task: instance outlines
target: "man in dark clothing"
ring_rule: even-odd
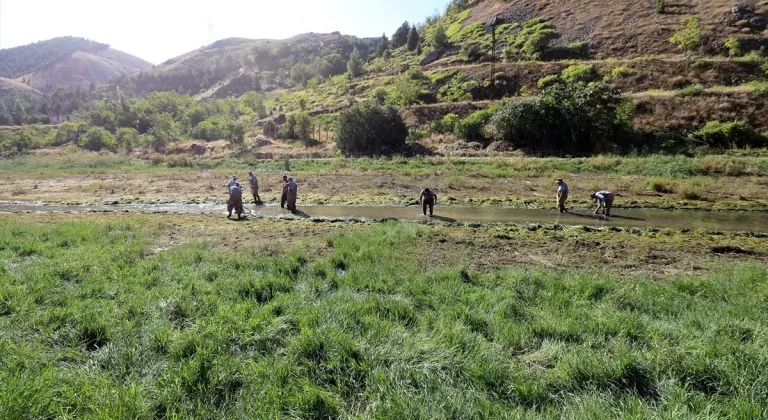
[[[228,218],[231,218],[233,210],[235,211],[239,220],[243,211],[242,192],[242,188],[238,183],[229,188],[228,213]]]
[[[427,214],[427,209],[429,209],[429,217],[433,216],[433,212],[434,206],[437,202],[437,194],[433,191],[427,188],[421,192],[420,196],[420,200],[425,217]]]
[[[287,176],[283,176],[282,190],[281,203],[281,208],[284,208],[288,198],[287,193],[288,195],[288,178]]]

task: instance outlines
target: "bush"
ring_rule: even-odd
[[[470,140],[477,140],[485,137],[485,126],[490,118],[493,116],[494,110],[481,110],[473,113],[456,123],[454,130],[454,134],[459,138]]]
[[[679,31],[672,36],[669,41],[674,45],[688,54],[692,54],[695,50],[701,46],[701,35],[702,31],[700,25],[700,19],[696,16],[691,16],[684,21],[686,26],[685,28]]]
[[[765,59],[761,67],[761,70],[764,76],[768,77],[768,59]]]
[[[395,108],[389,107],[381,107],[369,104],[357,104],[341,113],[336,133],[336,140],[337,148],[345,154],[366,155],[392,154],[404,146],[408,135],[408,131],[401,117]]]
[[[549,75],[539,79],[537,84],[540,89],[543,89],[554,85],[560,82],[560,77],[557,75]]]
[[[618,91],[602,83],[587,84],[559,84],[544,90],[539,96],[532,100],[525,99],[512,101],[500,109],[490,120],[491,132],[494,138],[511,143],[514,147],[550,153],[564,154],[591,153],[600,142],[611,140],[617,133],[628,125],[626,116],[622,116],[622,108],[625,101]]]
[[[699,130],[693,134],[695,138],[705,143],[710,147],[724,149],[729,148],[762,147],[766,145],[766,138],[756,131],[751,125],[744,121],[726,122],[711,121]]]
[[[550,41],[555,37],[554,25],[540,18],[536,18],[525,22],[519,32],[508,40],[508,47],[504,52],[506,59],[536,60],[540,59],[544,53],[548,50]]]
[[[101,151],[102,149],[115,150],[117,145],[114,136],[106,130],[100,127],[93,127],[85,133],[85,134],[81,139],[81,146],[92,151]]]
[[[638,72],[636,70],[630,67],[626,66],[621,66],[615,68],[611,70],[611,75],[612,79],[619,79],[629,77],[634,75]]]
[[[0,132],[0,151],[14,151],[20,153],[28,150],[34,146],[33,136],[26,130],[9,133],[4,132]]]
[[[590,64],[586,65],[572,65],[565,69],[561,73],[561,78],[568,83],[588,83],[595,80],[597,73],[595,67]]]
[[[656,0],[656,13],[659,14],[663,14],[665,11],[665,7],[664,0]]]
[[[450,114],[445,115],[441,120],[433,122],[430,127],[431,131],[439,133],[446,133],[453,132],[460,119],[456,114]]]
[[[743,55],[742,49],[741,42],[734,38],[730,38],[725,42],[724,46],[728,49],[730,57],[737,57]]]

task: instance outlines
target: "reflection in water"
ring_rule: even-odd
[[[680,211],[653,209],[628,209],[614,208],[613,215],[609,218],[584,209],[562,214],[555,210],[438,207],[432,220],[447,222],[539,223],[546,224],[609,226],[652,228],[677,228],[734,231],[768,232],[768,212],[730,212]],[[377,220],[390,218],[406,220],[429,220],[422,215],[420,207],[408,207],[300,206],[296,216],[276,205],[268,205],[263,207],[249,206],[250,213],[255,216],[276,217],[327,218],[368,218]],[[82,206],[74,205],[50,205],[34,202],[0,202],[0,212],[128,212],[194,214],[205,213],[225,213],[225,206],[221,204],[149,204],[145,205],[131,204]]]

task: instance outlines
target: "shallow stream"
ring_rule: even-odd
[[[768,212],[726,212],[649,209],[614,209],[611,218],[594,215],[590,209],[573,209],[569,214],[561,214],[555,210],[445,207],[437,206],[433,220],[454,222],[559,224],[568,225],[605,226],[649,228],[700,229],[716,231],[743,231],[768,233]],[[212,213],[227,214],[224,204],[128,204],[104,205],[67,205],[38,202],[20,202],[0,201],[0,212],[11,213],[39,213],[56,212],[79,213],[123,212],[130,213],[208,214]],[[426,220],[419,207],[405,207],[383,206],[374,207],[352,206],[300,206],[298,217],[328,219],[365,219],[378,220],[391,218],[406,220]],[[276,205],[258,206],[246,204],[246,213],[258,217],[295,217]]]

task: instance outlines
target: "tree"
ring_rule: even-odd
[[[407,41],[407,47],[409,51],[413,51],[417,50],[420,42],[418,30],[416,26],[412,26],[409,33]]]
[[[404,146],[408,135],[408,129],[395,108],[389,107],[381,107],[370,104],[358,104],[346,110],[340,114],[339,121],[336,132],[336,143],[338,150],[345,154],[360,155],[368,155],[391,154],[396,152]]]
[[[517,148],[563,154],[591,153],[598,143],[614,139],[616,134],[626,123],[621,114],[621,110],[624,100],[618,91],[603,83],[579,84],[560,84],[547,88],[537,97],[532,100],[513,100],[503,107],[491,118],[491,133],[496,139],[509,142]]]
[[[11,115],[14,125],[22,125],[26,117],[26,111],[19,98],[15,97],[13,105],[11,111]]]
[[[139,141],[139,135],[138,131],[133,128],[127,127],[119,128],[116,134],[116,139],[117,147],[125,149],[130,151],[134,147],[138,145]]]
[[[384,54],[389,48],[389,42],[387,37],[386,34],[383,34],[380,41],[377,46],[377,55],[381,58]]]
[[[163,147],[170,141],[174,139],[178,136],[178,129],[176,124],[171,115],[167,113],[152,115],[151,124],[151,128],[149,131],[153,138],[152,147],[157,150],[161,149]]]
[[[406,20],[395,32],[392,37],[392,48],[395,49],[399,48],[405,45],[408,41],[409,34],[411,29],[410,25]]]
[[[363,68],[363,62],[359,52],[356,47],[351,54],[349,60],[347,64],[347,69],[350,76],[354,78],[362,74]]]
[[[688,55],[693,54],[697,48],[701,47],[701,37],[702,31],[700,25],[700,18],[697,16],[692,16],[684,20],[686,27],[679,31],[672,36],[669,41],[678,48],[684,51]]]
[[[442,23],[438,23],[435,29],[430,42],[431,46],[436,50],[442,49],[446,47],[448,43],[448,37],[445,29]]]
[[[11,125],[13,122],[13,118],[9,111],[8,110],[4,102],[0,101],[0,126],[5,125]]]
[[[304,141],[311,140],[312,120],[307,112],[302,112],[296,115],[296,123],[295,132],[298,140]]]
[[[242,122],[236,121],[229,121],[226,125],[226,139],[235,145],[242,145],[244,142],[247,129],[246,125]]]

